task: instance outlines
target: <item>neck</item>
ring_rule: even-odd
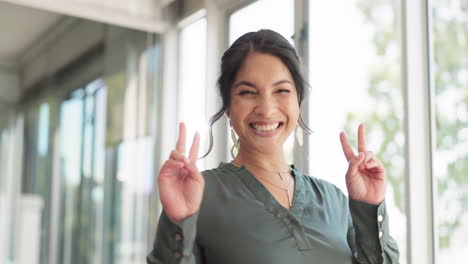
[[[268,153],[260,152],[255,150],[251,150],[241,147],[238,154],[234,160],[235,163],[240,165],[241,164],[248,166],[260,167],[261,168],[272,171],[286,171],[290,168],[284,157],[283,149],[277,151],[273,151]]]

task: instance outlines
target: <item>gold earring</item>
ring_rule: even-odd
[[[231,139],[235,148],[239,148],[239,143],[236,137],[236,134],[233,128],[231,126]]]
[[[296,132],[295,134],[297,142],[302,148],[303,145],[303,138],[304,140],[303,134],[303,130],[301,126],[299,124],[296,128]]]

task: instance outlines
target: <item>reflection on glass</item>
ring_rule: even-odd
[[[122,54],[132,63],[124,67],[126,71],[117,71],[104,77],[106,88],[104,94],[97,93],[95,99],[97,110],[101,102],[106,104],[106,112],[96,112],[96,147],[104,144],[103,138],[99,138],[100,131],[105,131],[105,157],[96,156],[95,164],[96,184],[91,196],[96,200],[96,218],[104,225],[103,238],[102,260],[93,263],[125,264],[140,263],[145,260],[153,241],[155,220],[158,207],[154,205],[153,197],[155,188],[154,179],[155,175],[154,166],[155,155],[154,150],[157,138],[153,137],[157,120],[156,111],[156,90],[160,83],[160,45],[156,42],[144,47],[134,39],[145,40],[147,35],[132,31],[134,42],[128,43],[133,47],[141,47],[138,53]],[[94,236],[100,237],[99,229],[95,228]],[[98,211],[99,201],[103,201],[102,210]],[[104,177],[104,185],[101,182],[100,177]],[[104,176],[100,174],[104,169]],[[121,53],[114,56],[122,56]]]
[[[42,104],[30,106],[26,112],[25,131],[25,140],[28,145],[27,149],[24,154],[26,167],[24,169],[24,176],[22,182],[22,193],[28,195],[28,199],[23,195],[21,199],[34,200],[43,205],[40,210],[33,211],[42,214],[37,218],[40,222],[38,226],[37,234],[39,234],[40,238],[30,237],[39,241],[39,262],[44,263],[48,262],[48,255],[49,227],[51,179],[50,180],[51,168],[49,148],[49,135],[50,137],[49,125],[51,117],[50,110],[50,106],[47,102]],[[35,232],[34,226],[36,226],[31,217],[28,222],[33,230],[30,236],[34,236]],[[31,209],[30,213],[34,213]]]
[[[10,187],[14,185],[15,177],[15,168],[14,159],[18,154],[17,152],[16,137],[20,137],[18,130],[11,121],[14,116],[4,109],[0,115],[0,217],[0,263],[7,263],[12,260],[14,248],[13,231],[11,225],[16,217],[14,216],[15,206],[13,198],[13,188]]]
[[[150,241],[150,216],[151,194],[154,188],[153,177],[154,177],[153,166],[154,157],[153,154],[153,140],[150,138],[142,138],[134,141],[127,141],[123,143],[118,147],[115,189],[114,212],[113,219],[115,228],[113,233],[115,241],[114,255],[115,263],[127,264],[132,263],[141,263],[145,258],[148,252],[147,246]]]
[[[61,239],[62,243],[61,258],[61,263],[102,263],[102,253],[104,233],[103,211],[104,165],[104,132],[103,128],[105,124],[105,90],[104,83],[100,80],[96,80],[73,94],[71,99],[63,102],[60,122],[62,131],[61,135],[62,199],[62,211],[64,222],[62,222]]]
[[[61,206],[62,219],[61,224],[61,237],[60,262],[65,264],[74,263],[74,260],[79,253],[79,220],[80,216],[78,211],[79,203],[79,191],[81,180],[81,165],[82,161],[81,152],[82,141],[83,136],[82,127],[84,118],[83,113],[83,102],[81,96],[66,100],[61,107],[61,118],[60,122],[61,130],[60,146],[61,178],[62,185]]]
[[[259,0],[232,13],[229,19],[229,45],[231,45],[234,41],[245,33],[257,31],[263,29],[270,29],[276,31],[288,40],[294,47],[294,42],[292,38],[294,31],[294,1]],[[295,138],[293,132],[284,145],[284,150],[287,161],[292,164],[294,159],[293,151]],[[229,139],[228,144],[229,144],[228,149],[231,150],[234,144]],[[264,11],[268,9],[268,13]]]
[[[348,165],[343,154],[338,132],[345,130],[354,147],[357,148],[357,129],[359,121],[365,123],[367,131],[367,145],[386,166],[388,181],[386,200],[390,218],[390,230],[399,245],[401,263],[406,263],[406,221],[404,203],[404,138],[402,129],[403,115],[403,104],[401,86],[400,46],[399,5],[398,1],[348,0],[333,0],[329,1],[310,1],[309,39],[310,43],[310,74],[311,94],[309,99],[310,107],[310,127],[314,132],[310,137],[310,154],[309,159],[311,174],[328,180],[347,192],[344,176]]]
[[[205,135],[207,135],[207,123],[205,103],[206,83],[206,19],[202,18],[183,28],[180,33],[180,46],[179,97],[179,120],[185,122],[187,127],[187,146],[191,146],[192,139],[195,131],[199,132],[201,137],[200,146],[201,150],[206,149],[204,145],[205,139]],[[204,159],[198,161],[198,168],[204,171]]]
[[[450,1],[446,0],[434,0],[432,8],[433,24],[432,33],[434,58],[433,75],[435,93],[436,141],[436,151],[434,157],[434,172],[436,179],[436,205],[438,244],[437,263],[459,263],[467,257],[468,245],[468,112],[468,2],[461,0]]]
[[[91,249],[90,263],[103,263],[103,246],[105,233],[104,212],[104,188],[105,180],[104,176],[105,170],[105,154],[104,150],[105,140],[105,133],[106,89],[101,79],[94,83],[98,85],[95,95],[95,100],[94,133],[94,150],[93,171],[93,184],[89,193],[89,197],[92,205],[91,212],[94,219],[92,225],[91,240],[93,241]]]

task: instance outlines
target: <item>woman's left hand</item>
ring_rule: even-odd
[[[386,176],[385,169],[381,161],[376,158],[372,152],[367,151],[365,141],[365,129],[363,124],[360,124],[358,130],[358,155],[355,155],[344,131],[340,133],[340,139],[344,154],[349,164],[349,165],[346,175],[346,182],[348,193],[350,199],[356,200],[372,204],[379,204],[384,200],[386,187]]]

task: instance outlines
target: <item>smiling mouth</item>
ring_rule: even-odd
[[[283,122],[277,122],[268,124],[264,124],[253,122],[254,123],[250,123],[249,126],[257,131],[262,132],[268,132],[276,130],[284,124]]]

